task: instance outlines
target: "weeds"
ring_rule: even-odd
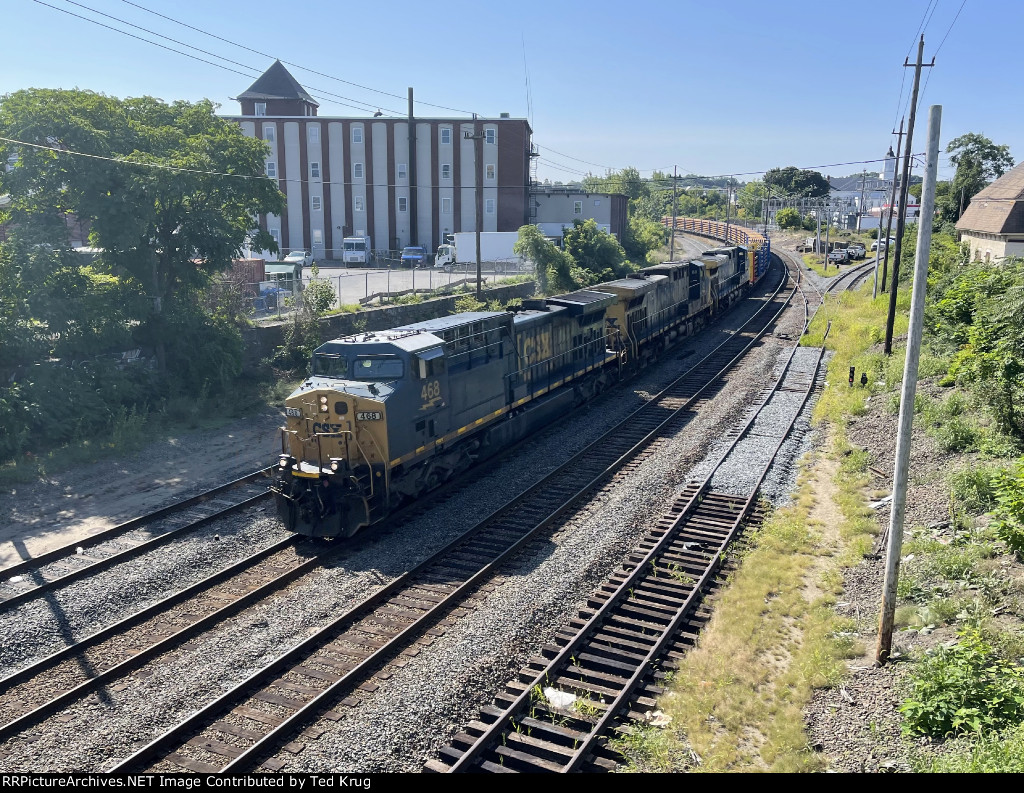
[[[1019,725],[1024,718],[1024,667],[1014,665],[1002,659],[976,628],[965,628],[958,643],[938,649],[933,655],[927,656],[918,663],[912,673],[910,694],[900,707],[904,717],[904,733],[911,735],[927,735],[939,737],[963,733],[997,730]]]

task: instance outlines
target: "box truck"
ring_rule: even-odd
[[[439,268],[449,268],[454,264],[467,264],[476,262],[475,232],[456,232],[452,237],[453,241],[439,246],[436,253],[434,267]],[[519,261],[519,257],[513,251],[513,247],[518,238],[518,232],[480,232],[480,261],[488,263]]]
[[[343,238],[343,260],[346,265],[355,264],[365,265],[370,260],[371,245],[369,236],[352,236]]]

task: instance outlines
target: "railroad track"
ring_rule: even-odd
[[[626,420],[508,504],[499,509],[443,549],[345,613],[247,679],[110,770],[118,772],[141,770],[211,772],[283,767],[270,756],[306,724],[352,694],[359,686],[377,687],[369,678],[414,642],[444,631],[439,622],[459,616],[471,598],[495,576],[500,565],[563,520],[574,508],[626,466],[636,462],[662,433],[675,431],[692,416],[694,410],[723,385],[726,374],[782,313],[796,291],[795,285],[784,294],[785,277],[774,294],[739,331]]]
[[[727,550],[746,524],[759,523],[765,515],[757,500],[759,487],[815,387],[823,353],[819,350],[811,373],[792,370],[797,347],[793,348],[778,378],[740,428],[728,434],[729,443],[709,473],[700,482],[689,482],[618,573],[611,576],[589,601],[587,609],[555,636],[491,705],[430,762],[425,770],[439,772],[613,771],[619,763],[607,744],[609,733],[629,720],[646,721],[661,691],[656,663],[668,664],[691,645],[709,613],[702,605],[720,581]],[[715,473],[739,444],[751,434],[765,435],[757,420],[777,392],[796,390],[787,380],[794,379],[803,387],[803,398],[782,431],[770,437],[775,446],[751,490],[744,495],[713,491],[711,485]],[[804,295],[805,329],[810,319],[810,304]]]
[[[105,571],[186,535],[211,522],[256,504],[269,496],[269,490],[265,482],[272,469],[266,468],[150,513],[132,519],[83,539],[31,558],[0,571],[0,611],[5,611],[86,577]]]
[[[300,549],[300,539],[294,536],[286,537],[116,622],[99,629],[0,680],[0,741],[23,732],[83,697],[123,678],[217,625],[278,594],[286,586],[319,567],[337,551],[355,551],[371,537],[366,532],[354,542]],[[93,542],[102,542],[117,534],[207,500],[238,483],[233,483],[114,528]],[[455,482],[395,514],[394,520],[406,520],[427,509],[429,505],[452,495]],[[70,577],[53,579],[51,587],[109,567],[114,560],[105,565],[88,564]],[[484,473],[483,468],[460,479],[457,490],[466,486]],[[198,522],[207,521],[239,507],[198,515]],[[238,481],[246,484],[260,477],[260,471]],[[70,547],[52,553],[59,559]],[[188,527],[183,525],[171,530],[182,533]],[[254,500],[265,497],[265,488]],[[119,559],[132,556],[131,550]]]

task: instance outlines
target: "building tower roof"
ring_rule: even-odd
[[[246,99],[261,100],[271,99],[300,100],[319,107],[319,103],[314,100],[290,73],[278,59],[244,92],[237,97],[238,100]]]

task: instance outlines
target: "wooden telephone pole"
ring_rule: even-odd
[[[909,186],[909,177],[912,159],[912,145],[918,95],[922,68],[934,66],[934,57],[931,64],[923,64],[924,37],[922,33],[920,38],[917,59],[914,65],[915,72],[907,133],[907,142],[904,158],[903,177],[900,191],[899,210],[895,248],[885,336],[884,353],[889,356],[892,352],[892,339],[896,307],[902,240],[904,228]],[[922,217],[920,221],[930,223],[932,219]],[[905,60],[905,69],[911,65]]]
[[[894,175],[889,205],[889,214],[886,227],[885,242],[885,256],[883,262],[882,279],[882,291],[886,292],[886,280],[888,273],[888,266],[890,250],[889,241],[892,230],[892,222],[895,211],[895,206],[899,181],[898,169],[904,132],[904,119],[901,118],[899,132],[893,131],[898,137],[897,149],[894,164]],[[880,251],[882,246],[881,231],[881,217],[880,219],[878,246]]]

